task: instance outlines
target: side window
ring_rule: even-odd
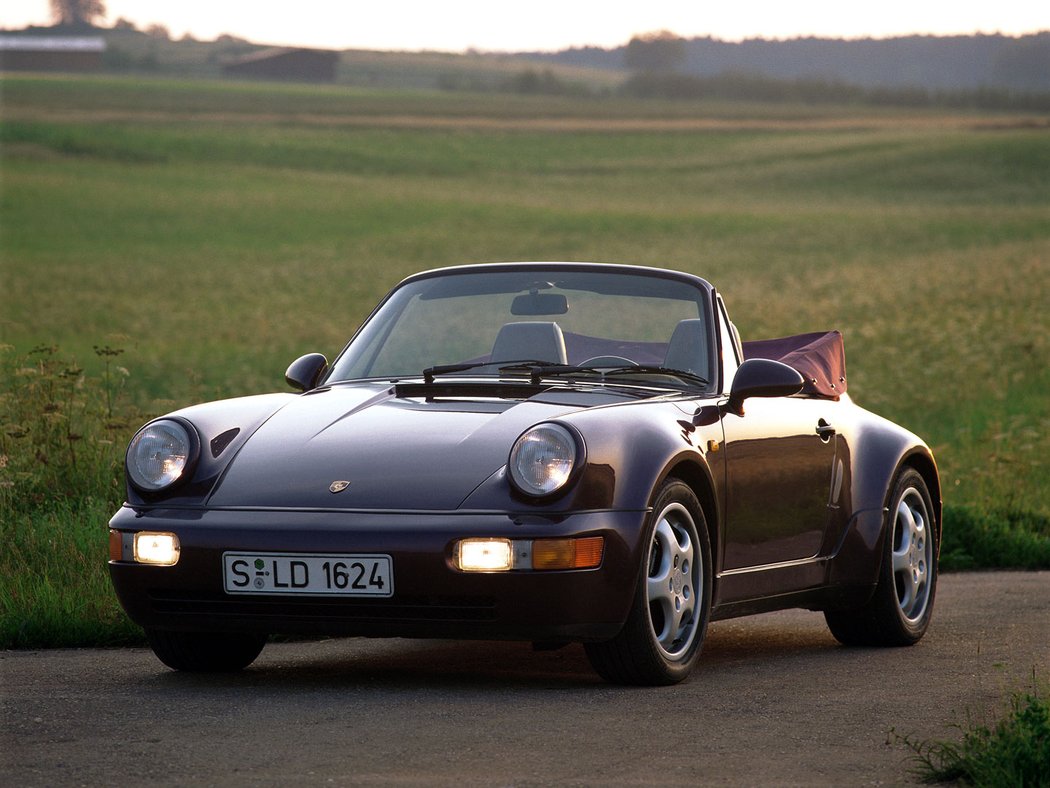
[[[718,308],[719,338],[723,372],[722,383],[722,393],[729,394],[736,371],[742,360],[740,340],[736,328],[728,318],[725,306],[721,296],[717,296]]]

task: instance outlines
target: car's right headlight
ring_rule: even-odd
[[[145,492],[157,492],[173,485],[185,476],[195,459],[198,449],[198,442],[192,428],[172,419],[161,419],[146,425],[132,439],[126,455],[126,467],[129,478],[134,486]]]
[[[518,490],[530,496],[541,497],[553,494],[565,486],[582,459],[577,438],[564,426],[553,423],[544,423],[526,430],[516,441],[511,450],[508,463],[509,479]]]

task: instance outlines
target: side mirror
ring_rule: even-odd
[[[294,361],[287,369],[285,373],[285,380],[291,387],[300,391],[308,391],[316,387],[317,383],[328,368],[328,363],[326,357],[319,353],[312,353],[303,356]]]
[[[788,396],[798,393],[803,388],[804,380],[799,372],[783,363],[769,359],[754,358],[745,361],[738,369],[734,378],[727,410],[741,417],[744,413],[743,404],[746,399],[752,397],[771,397]]]

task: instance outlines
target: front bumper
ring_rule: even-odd
[[[146,531],[174,532],[182,545],[176,566],[152,566],[124,560],[109,562],[111,578],[122,606],[136,623],[146,628],[273,633],[534,640],[606,640],[621,629],[633,597],[640,563],[639,540],[646,511],[585,511],[554,517],[497,513],[474,513],[165,509],[136,510],[126,506],[111,519],[110,528],[124,534]],[[222,554],[227,550],[281,553],[384,554],[392,557],[395,594],[389,599],[294,595],[228,594],[224,591]],[[473,537],[527,539],[602,535],[605,541],[603,560],[597,569],[562,571],[461,572],[453,566],[452,554],[456,540]]]

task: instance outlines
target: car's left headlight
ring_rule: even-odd
[[[553,494],[564,487],[581,461],[582,447],[577,437],[564,426],[553,423],[537,425],[524,432],[516,441],[511,450],[508,465],[509,479],[519,491],[533,497],[541,497]]]
[[[199,442],[193,429],[187,425],[173,419],[161,419],[146,425],[134,436],[127,451],[126,466],[129,478],[134,486],[145,492],[156,492],[168,488],[184,477],[195,460]]]

